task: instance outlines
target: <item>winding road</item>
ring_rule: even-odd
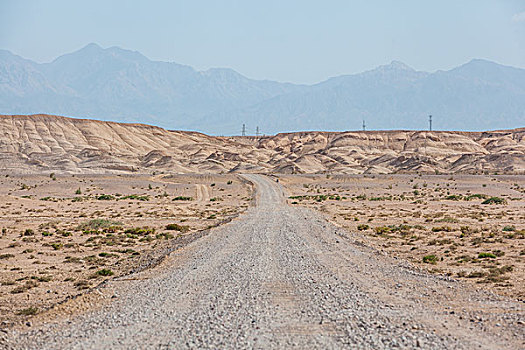
[[[161,266],[129,278],[109,282],[100,292],[114,295],[110,301],[93,310],[64,320],[41,324],[11,334],[10,347],[29,349],[178,349],[182,348],[289,349],[382,349],[405,348],[440,349],[513,349],[524,348],[522,304],[479,291],[444,276],[431,275],[414,269],[408,263],[388,257],[379,251],[357,243],[352,234],[327,222],[321,215],[310,210],[287,205],[282,188],[268,177],[257,175],[243,175],[257,186],[257,205],[232,222],[212,230],[208,235],[171,254]]]

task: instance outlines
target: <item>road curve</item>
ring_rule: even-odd
[[[341,348],[364,349],[418,348],[429,349],[515,349],[523,347],[523,334],[516,325],[516,319],[524,315],[519,304],[482,292],[472,291],[459,282],[415,271],[405,263],[389,258],[377,251],[355,243],[351,234],[329,223],[318,214],[306,209],[287,206],[281,186],[267,177],[256,175],[245,175],[258,189],[257,205],[238,219],[214,230],[208,235],[171,254],[162,267],[137,275],[136,280],[112,281],[105,287],[117,296],[102,308],[61,321],[35,326],[26,331],[12,332],[10,340],[11,347],[29,349],[95,349],[178,348],[335,349]]]

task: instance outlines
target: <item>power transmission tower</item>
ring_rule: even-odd
[[[362,123],[362,130],[365,131],[366,131],[366,127],[365,120],[363,120]]]
[[[429,130],[432,131],[432,115],[429,115]]]
[[[259,137],[260,133],[258,125],[256,128],[256,137]]]
[[[243,124],[242,129],[242,136],[246,136],[246,128],[245,124]]]

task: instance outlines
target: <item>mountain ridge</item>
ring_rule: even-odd
[[[312,85],[307,85],[250,79],[230,68],[212,68],[202,71],[173,62],[152,61],[139,52],[116,47],[104,48],[92,43],[77,51],[63,55],[48,63],[37,63],[4,50],[0,52],[0,114],[32,114],[37,113],[58,114],[124,122],[142,122],[172,129],[197,130],[215,135],[240,133],[241,125],[246,123],[253,134],[257,125],[263,133],[271,133],[304,130],[343,130],[360,128],[363,119],[372,129],[424,129],[429,114],[433,114],[435,125],[446,130],[473,130],[521,127],[525,118],[525,70],[480,59],[475,59],[451,70],[430,73],[416,70],[401,62],[395,61],[361,73],[333,77]]]

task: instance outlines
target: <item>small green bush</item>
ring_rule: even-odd
[[[484,205],[491,204],[505,204],[507,203],[505,199],[498,197],[491,197],[486,199],[480,204],[486,204]]]
[[[140,227],[130,228],[125,230],[124,233],[134,235],[138,235],[145,236],[149,234],[155,234],[155,228],[151,228],[146,226],[147,227]]]
[[[98,200],[114,200],[115,198],[114,196],[107,194],[102,194],[97,197]]]
[[[63,246],[63,244],[61,243],[52,243],[50,244],[53,249],[56,250],[60,250]]]
[[[444,198],[447,200],[449,200],[458,201],[460,200],[464,197],[461,195],[450,195]]]
[[[110,269],[102,269],[98,271],[97,270],[97,275],[104,276],[110,276],[114,274]]]
[[[368,230],[370,228],[369,225],[365,224],[361,224],[357,226],[357,229],[360,231]]]
[[[378,235],[384,234],[385,233],[390,232],[390,228],[386,226],[379,226],[381,227],[376,227],[374,228],[374,232]]]
[[[171,201],[190,201],[194,199],[191,197],[182,196],[178,196],[172,199],[174,200]]]
[[[34,235],[34,231],[31,229],[26,229],[23,234],[23,236],[32,236]]]
[[[29,316],[34,315],[38,313],[38,308],[32,307],[28,307],[30,308],[23,309],[18,311],[17,314],[18,315]]]
[[[438,259],[436,255],[427,255],[422,258],[422,260],[424,263],[435,264],[437,264],[436,263]]]
[[[169,224],[165,226],[166,230],[172,230],[181,232],[185,232],[189,231],[189,226],[185,226],[174,223],[173,224]]]
[[[85,231],[92,230],[104,229],[108,228],[122,225],[122,223],[120,222],[110,220],[106,219],[93,219],[78,225],[77,230]]]
[[[478,254],[478,258],[482,259],[483,258],[496,258],[496,255],[492,253],[484,252]]]
[[[432,228],[432,232],[450,232],[454,231],[454,229],[448,226],[443,226],[439,227],[434,227]]]

